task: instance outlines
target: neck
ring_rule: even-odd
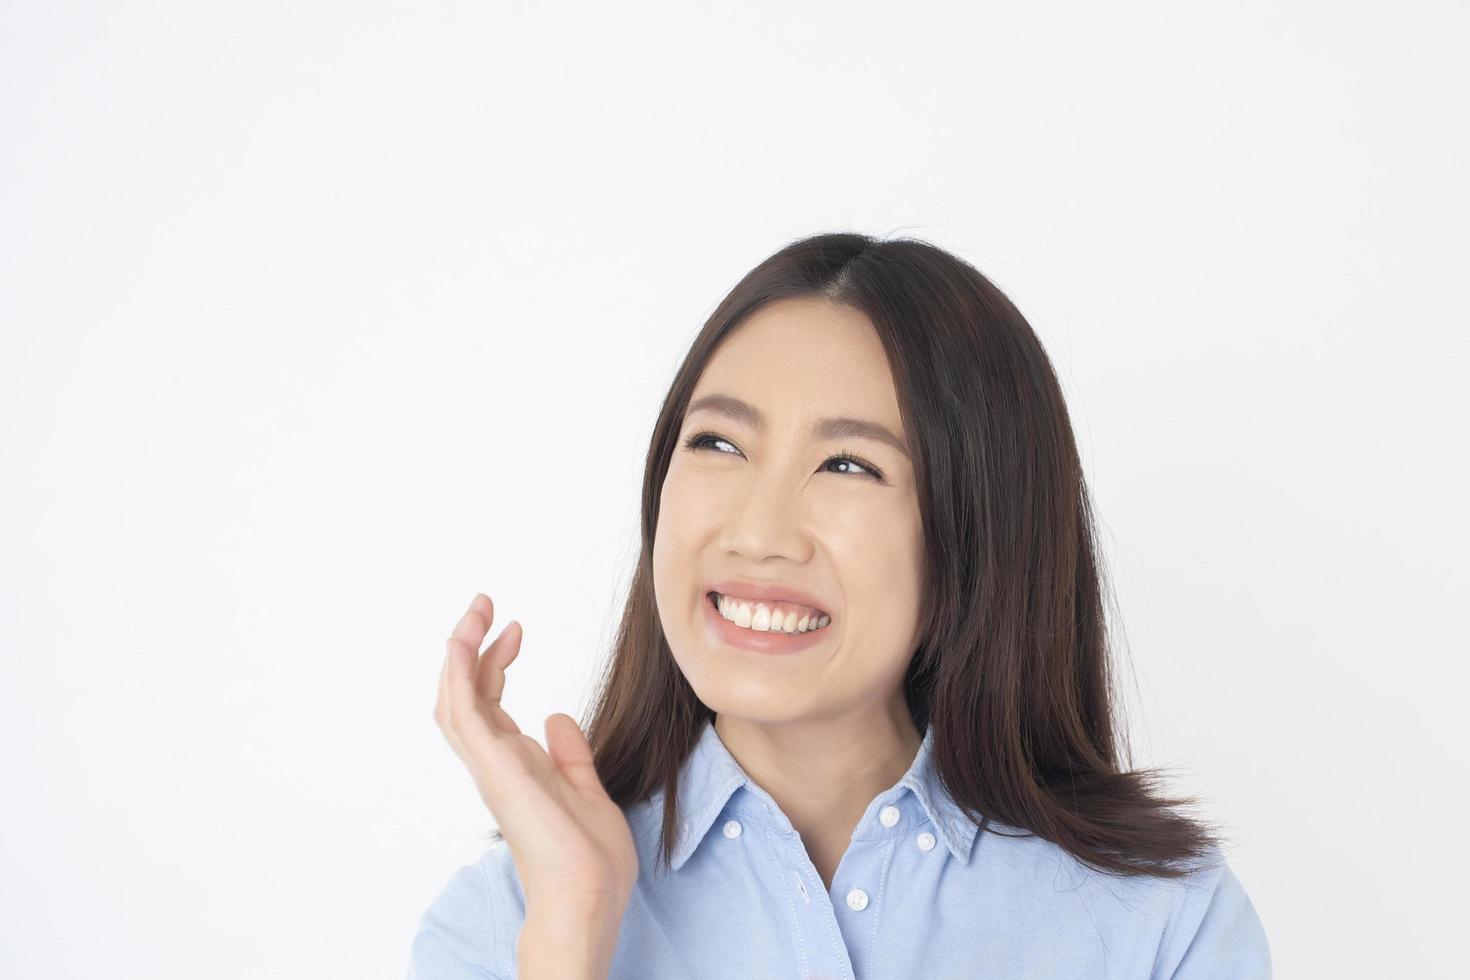
[[[922,740],[901,697],[882,708],[870,707],[854,715],[771,723],[718,713],[713,724],[722,742],[751,779],[770,795],[808,845],[843,853],[855,827],[873,798],[896,783],[912,764]]]

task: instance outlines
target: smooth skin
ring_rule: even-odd
[[[715,731],[745,772],[772,797],[800,836],[818,874],[829,890],[856,826],[872,798],[899,780],[913,760],[923,739],[908,711],[902,680],[919,642],[925,549],[917,486],[893,376],[878,331],[863,312],[821,300],[787,298],[758,309],[719,344],[691,394],[691,407],[711,394],[731,395],[759,410],[763,423],[755,426],[704,408],[688,411],[663,487],[652,562],[660,624],[680,670],[702,702],[716,712]],[[833,618],[821,643],[797,655],[756,654],[725,645],[710,628],[705,584],[728,577],[783,584],[813,595]],[[817,419],[845,415],[879,424],[902,440],[902,447],[861,435],[835,439],[813,432]],[[704,430],[720,436],[692,450],[684,443]],[[883,477],[839,457],[842,450],[869,462]]]
[[[512,620],[481,654],[480,647],[494,619],[494,605],[490,597],[478,592],[447,640],[434,718],[453,750],[467,766],[483,800],[495,818],[511,852],[527,901],[527,922],[540,924],[554,918],[575,935],[580,923],[599,923],[587,933],[607,947],[603,952],[610,957],[622,915],[637,878],[639,863],[631,830],[620,807],[609,797],[596,772],[590,745],[573,717],[559,712],[545,719],[546,749],[522,731],[501,705],[506,670],[519,654],[523,630]]]

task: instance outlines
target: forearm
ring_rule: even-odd
[[[517,939],[518,979],[523,980],[607,980],[621,925],[621,916],[612,922],[583,916],[540,916],[528,914]]]

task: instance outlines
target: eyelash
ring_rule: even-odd
[[[883,474],[876,466],[864,459],[849,452],[841,452],[828,458],[824,463],[839,460],[855,464],[870,472],[866,475],[878,482],[884,482]],[[685,449],[696,452],[708,445],[707,440],[719,440],[735,445],[729,440],[714,431],[702,431],[694,434],[685,439],[683,445]]]

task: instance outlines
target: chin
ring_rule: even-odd
[[[696,685],[691,678],[691,686],[702,703],[717,714],[755,723],[772,724],[794,720],[806,713],[808,705],[792,703],[792,695],[806,688],[793,689],[792,685],[779,685],[726,671],[704,674]]]

